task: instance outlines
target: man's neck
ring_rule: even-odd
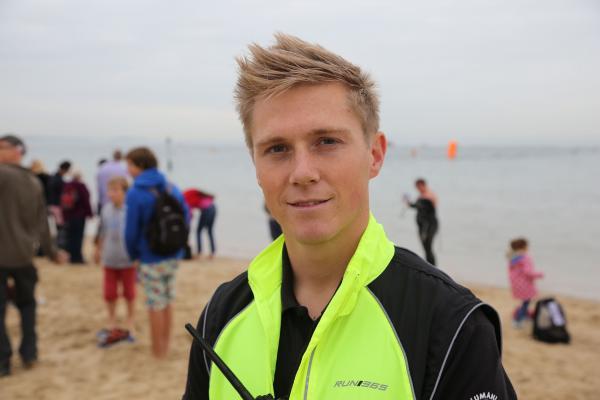
[[[324,243],[308,245],[292,241],[285,241],[294,277],[294,290],[298,303],[308,308],[310,316],[314,319],[319,317],[339,286],[348,264],[355,252],[361,237],[368,223],[368,216],[363,226],[353,232],[339,235],[335,238]]]

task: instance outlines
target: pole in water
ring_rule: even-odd
[[[186,323],[185,327],[191,335],[195,338],[211,360],[211,361],[215,363],[219,369],[231,384],[241,397],[244,400],[255,400],[259,399],[268,400],[273,400],[272,395],[266,395],[260,396],[255,399],[246,388],[225,363],[199,334],[190,323]]]
[[[167,167],[167,171],[170,175],[171,174],[173,167],[172,157],[171,152],[171,147],[172,141],[170,137],[166,137],[166,149]]]

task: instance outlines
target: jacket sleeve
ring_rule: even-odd
[[[205,357],[204,352],[196,340],[194,340],[191,346],[189,358],[188,371],[187,380],[183,400],[209,400],[209,364]],[[199,333],[212,345],[212,339],[206,336],[206,326],[205,321],[207,308],[205,307],[201,315],[196,328]]]
[[[136,200],[133,190],[131,190],[127,193],[126,202],[127,210],[126,214],[125,233],[125,240],[126,248],[131,260],[135,260],[139,259],[138,243],[139,243],[141,232],[141,219],[142,217],[139,205]]]
[[[201,315],[196,328],[198,332],[206,341],[213,348],[224,326],[248,304],[253,297],[247,282],[247,273],[242,273],[232,281],[223,284],[216,289],[212,297],[205,307]],[[183,400],[209,400],[209,390],[211,362],[195,339],[191,344],[187,380]]]
[[[516,394],[502,364],[499,344],[494,326],[481,309],[477,309],[465,322],[449,349],[431,394],[427,394],[422,398],[435,400],[450,399],[469,399],[473,398],[507,400],[517,400]]]

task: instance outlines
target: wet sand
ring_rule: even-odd
[[[53,400],[88,399],[102,400],[119,399],[180,399],[185,385],[190,337],[183,327],[187,321],[195,324],[202,309],[216,287],[245,269],[248,261],[218,258],[212,261],[184,261],[178,270],[172,349],[166,361],[156,361],[151,357],[147,317],[143,302],[143,294],[138,286],[137,339],[135,343],[121,343],[107,349],[101,349],[96,346],[95,333],[105,325],[106,313],[102,297],[102,269],[94,264],[82,267],[53,265],[43,259],[37,261],[40,278],[37,294],[40,303],[38,309],[39,362],[33,370],[23,370],[17,357],[13,356],[13,372],[11,376],[0,380],[0,399],[20,400],[25,399]],[[478,296],[498,309],[503,321],[504,341],[504,364],[520,398],[528,400],[599,399],[600,392],[600,303],[559,296],[567,314],[569,329],[573,339],[571,345],[550,345],[534,341],[530,336],[530,330],[515,330],[510,325],[510,314],[516,304],[506,289],[469,285]],[[14,348],[19,345],[18,312],[10,305],[7,314],[7,322]],[[117,311],[124,316],[124,305],[120,304]]]

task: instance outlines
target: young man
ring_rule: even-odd
[[[46,255],[54,261],[62,263],[66,261],[68,255],[52,246],[42,186],[36,176],[20,165],[25,152],[25,145],[21,139],[13,135],[0,136],[0,221],[0,294],[0,377],[10,375],[12,350],[5,324],[5,315],[8,298],[8,278],[13,279],[15,290],[15,304],[19,311],[21,320],[22,338],[19,351],[24,367],[29,368],[34,365],[38,358],[36,328],[36,301],[34,295],[37,278],[37,271],[32,261],[40,244]]]
[[[379,131],[378,100],[372,79],[356,66],[321,47],[280,33],[273,47],[250,46],[250,57],[238,59],[240,74],[236,91],[238,108],[267,207],[281,225],[283,234],[252,261],[247,272],[218,288],[199,319],[198,329],[254,396],[272,394],[277,398],[304,399],[469,399],[484,394],[500,399],[517,398],[501,364],[500,328],[497,314],[468,291],[409,251],[394,246],[369,211],[369,181],[380,173],[386,150],[386,137]],[[195,341],[191,347],[187,385],[183,399],[231,399],[239,397]]]
[[[183,212],[183,220],[188,221],[188,211],[181,193],[176,186],[168,182],[163,174],[158,171],[158,161],[150,149],[144,147],[140,147],[127,152],[126,159],[128,172],[134,179],[133,187],[128,191],[126,198],[126,208],[125,241],[127,250],[131,259],[140,262],[139,269],[141,280],[146,296],[146,304],[149,310],[149,314],[153,355],[160,359],[167,356],[169,347],[172,322],[172,309],[171,305],[175,295],[175,275],[179,259],[183,256],[183,246],[169,254],[159,254],[152,249],[147,237],[148,228],[156,211],[155,204],[161,192],[168,191],[179,203]]]

